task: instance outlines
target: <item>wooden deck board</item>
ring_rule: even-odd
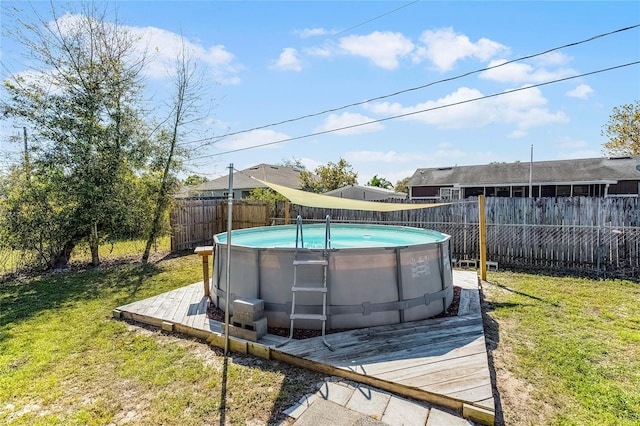
[[[379,366],[374,365],[368,367],[369,374],[374,374],[387,380],[408,382],[415,378],[427,376],[434,382],[438,380],[439,376],[450,377],[454,371],[458,374],[463,374],[468,369],[484,368],[484,359],[482,351],[457,357],[438,357],[441,359],[433,359],[429,357],[420,358],[411,362],[401,363],[385,363]]]
[[[194,324],[197,319],[201,319],[206,316],[207,306],[207,298],[203,294],[203,290],[197,291],[193,290],[189,306],[184,323],[189,327],[193,328]]]
[[[390,391],[459,409],[468,405],[482,408],[493,413],[495,409],[484,337],[477,278],[474,272],[454,272],[454,285],[462,287],[460,316],[448,317],[375,327],[330,334],[325,337],[335,350],[328,350],[320,337],[303,340],[293,340],[281,347],[276,346],[287,338],[267,334],[256,343],[247,343],[265,354],[288,362],[384,388]],[[118,307],[123,317],[158,326],[164,321],[173,323],[179,331],[201,337],[212,336],[213,343],[224,341],[220,336],[224,324],[208,319],[206,315],[207,299],[203,297],[203,287],[201,281],[148,299]]]

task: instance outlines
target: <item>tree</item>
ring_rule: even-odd
[[[636,100],[635,105],[631,103],[623,105],[619,107],[614,107],[608,123],[602,128],[601,135],[609,139],[603,144],[607,155],[614,156],[640,155],[640,100]]]
[[[189,186],[194,186],[207,182],[208,180],[207,178],[202,176],[196,175],[190,175],[183,181],[184,185]]]
[[[292,168],[299,171],[303,171],[307,170],[305,165],[303,164],[301,159],[293,157],[290,159],[283,159],[280,165],[287,167]]]
[[[370,181],[366,183],[366,186],[377,187],[388,189],[392,188],[393,186],[389,181],[382,177],[382,178],[378,177],[377,174],[372,177]]]
[[[411,177],[406,177],[396,182],[398,183],[396,183],[395,187],[394,187],[397,192],[409,193],[409,189],[407,185],[410,178]]]
[[[49,22],[38,16],[35,22],[26,22],[17,14],[12,21],[17,25],[10,32],[30,54],[30,61],[38,67],[27,73],[13,73],[4,83],[5,94],[2,107],[8,116],[26,121],[34,134],[30,149],[30,174],[38,179],[29,187],[21,188],[14,186],[2,209],[10,214],[4,219],[18,221],[27,219],[27,211],[37,205],[38,212],[45,212],[47,216],[30,223],[31,229],[26,229],[18,223],[4,223],[6,232],[15,232],[13,248],[31,250],[38,246],[41,253],[48,253],[47,263],[49,267],[66,267],[74,247],[83,239],[89,242],[94,266],[99,263],[98,244],[101,238],[120,229],[123,219],[131,216],[126,212],[134,201],[130,179],[137,179],[135,170],[143,164],[148,152],[145,126],[140,117],[139,95],[142,89],[141,70],[146,59],[135,51],[135,39],[115,22],[107,22],[107,9],[102,10],[94,3],[82,5],[78,13],[58,16],[52,2],[51,9],[54,18]],[[32,243],[30,233],[40,239]]]
[[[277,201],[285,201],[288,199],[276,191],[269,188],[254,188],[252,190],[247,198],[249,200],[263,201],[267,201],[271,206],[275,205]]]
[[[330,162],[325,165],[318,166],[314,171],[314,173],[304,170],[300,172],[300,180],[302,189],[307,191],[320,193],[330,191],[344,186],[357,184],[357,172],[353,171],[351,165],[345,160],[340,158],[337,164]]]
[[[175,73],[173,77],[174,95],[174,102],[171,108],[171,116],[167,123],[170,128],[161,130],[159,149],[166,152],[157,157],[159,164],[163,170],[160,176],[160,184],[156,194],[156,200],[151,225],[141,263],[147,264],[153,242],[161,233],[163,218],[168,212],[173,195],[177,188],[178,181],[175,175],[181,164],[180,159],[187,154],[178,144],[183,128],[198,108],[200,90],[202,85],[197,73],[197,67],[190,57],[183,42],[182,49],[177,58]]]

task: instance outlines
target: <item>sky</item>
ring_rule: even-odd
[[[310,170],[341,158],[348,160],[363,186],[376,174],[393,183],[414,173],[417,168],[529,161],[533,147],[534,161],[597,157],[604,155],[602,131],[614,107],[640,100],[640,65],[623,65],[640,61],[640,28],[629,29],[540,55],[536,54],[640,24],[640,1],[589,1],[447,1],[415,1],[228,1],[115,1],[120,24],[141,39],[139,49],[152,53],[145,71],[148,108],[162,115],[171,89],[169,74],[183,37],[193,59],[197,61],[204,84],[197,113],[202,119],[182,136],[185,147],[197,147],[185,173],[213,178],[226,174],[229,163],[239,170],[262,163],[276,164],[298,160]],[[2,79],[29,69],[19,45],[3,31],[1,43]],[[0,133],[0,156],[18,152],[20,147],[8,139],[19,131],[4,119]],[[34,12],[22,2],[3,1],[2,28],[12,24],[5,7],[22,6],[25,19]],[[40,16],[50,20],[49,2],[34,2],[33,7]],[[54,3],[59,15],[66,20],[67,3]]]

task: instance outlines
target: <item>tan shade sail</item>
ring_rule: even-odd
[[[387,212],[405,210],[419,209],[435,207],[445,205],[446,203],[417,204],[401,203],[387,203],[348,199],[323,195],[315,193],[303,191],[256,179],[260,182],[289,199],[292,203],[304,206],[334,209],[373,211]]]

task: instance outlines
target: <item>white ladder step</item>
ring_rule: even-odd
[[[294,266],[301,265],[328,265],[328,261],[326,260],[294,260],[293,263]]]
[[[326,315],[318,314],[291,314],[290,317],[291,320],[299,319],[316,320],[326,321],[327,317]]]
[[[304,292],[316,292],[327,293],[327,288],[325,287],[301,287],[295,286],[291,288],[293,292],[297,291]]]

